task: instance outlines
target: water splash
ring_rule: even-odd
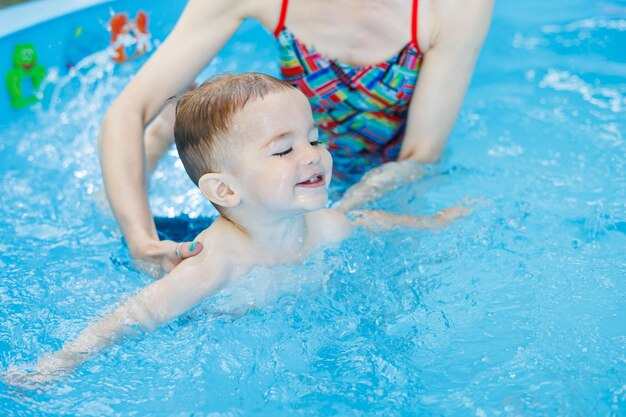
[[[594,85],[583,80],[580,76],[567,71],[563,71],[551,68],[549,68],[543,78],[539,83],[540,88],[550,88],[556,91],[565,91],[575,93],[579,95],[587,102],[601,109],[607,109],[615,113],[622,113],[626,108],[626,95],[622,92],[616,89]]]

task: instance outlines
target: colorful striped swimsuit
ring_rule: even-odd
[[[364,66],[352,66],[328,59],[298,41],[284,25],[288,0],[283,0],[279,23],[274,33],[278,43],[282,77],[302,91],[310,101],[316,123],[319,128],[321,140],[326,142],[334,157],[336,166],[341,165],[337,171],[363,172],[375,165],[397,159],[405,130],[408,109],[417,79],[422,57],[417,41],[417,0],[413,0],[412,27],[412,40],[399,53],[382,63]]]

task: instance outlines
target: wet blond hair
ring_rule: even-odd
[[[207,80],[196,89],[181,94],[173,99],[177,101],[174,133],[177,150],[186,171],[192,181],[197,185],[200,178],[206,173],[219,172],[228,161],[229,155],[228,137],[231,133],[233,116],[244,108],[249,101],[260,99],[271,93],[297,89],[291,85],[274,77],[261,73],[222,74]]]

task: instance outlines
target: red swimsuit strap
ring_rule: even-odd
[[[282,3],[279,21],[274,31],[274,36],[277,37],[284,28],[285,26],[285,20],[287,12],[288,2],[288,0],[283,0]]]
[[[418,53],[422,54],[420,47],[419,49],[418,36],[418,0],[413,0],[412,17],[412,42],[415,46],[418,52]]]

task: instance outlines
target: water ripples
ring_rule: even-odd
[[[160,330],[131,340],[86,363],[77,373],[44,392],[24,392],[2,387],[0,403],[12,405],[8,415],[35,414],[125,415],[211,413],[216,416],[283,415],[467,415],[618,414],[625,407],[624,371],[625,319],[623,307],[626,233],[626,186],[623,130],[626,101],[623,82],[612,77],[623,63],[613,48],[625,31],[622,18],[577,19],[555,25],[530,26],[511,33],[509,46],[530,58],[508,63],[514,70],[471,91],[443,162],[420,183],[401,188],[372,206],[404,213],[433,213],[466,197],[483,198],[469,217],[437,233],[396,230],[377,236],[361,231],[338,248],[322,251],[302,266],[256,271],[246,280],[202,304]],[[6,127],[0,147],[0,193],[11,200],[0,208],[0,258],[1,366],[28,363],[79,332],[87,321],[102,315],[152,280],[134,269],[114,221],[101,206],[101,182],[97,154],[97,133],[103,112],[133,72],[101,63],[96,55],[76,68],[69,78],[49,83],[57,99],[41,103],[37,118]],[[158,216],[210,216],[215,213],[190,183],[173,149],[160,164],[151,183],[151,202]],[[251,51],[250,43],[242,42],[232,49],[233,56]],[[588,68],[607,68],[588,73],[575,68],[584,60],[594,61]],[[218,71],[226,58],[220,57],[206,73]],[[583,47],[592,53],[566,60]]]

